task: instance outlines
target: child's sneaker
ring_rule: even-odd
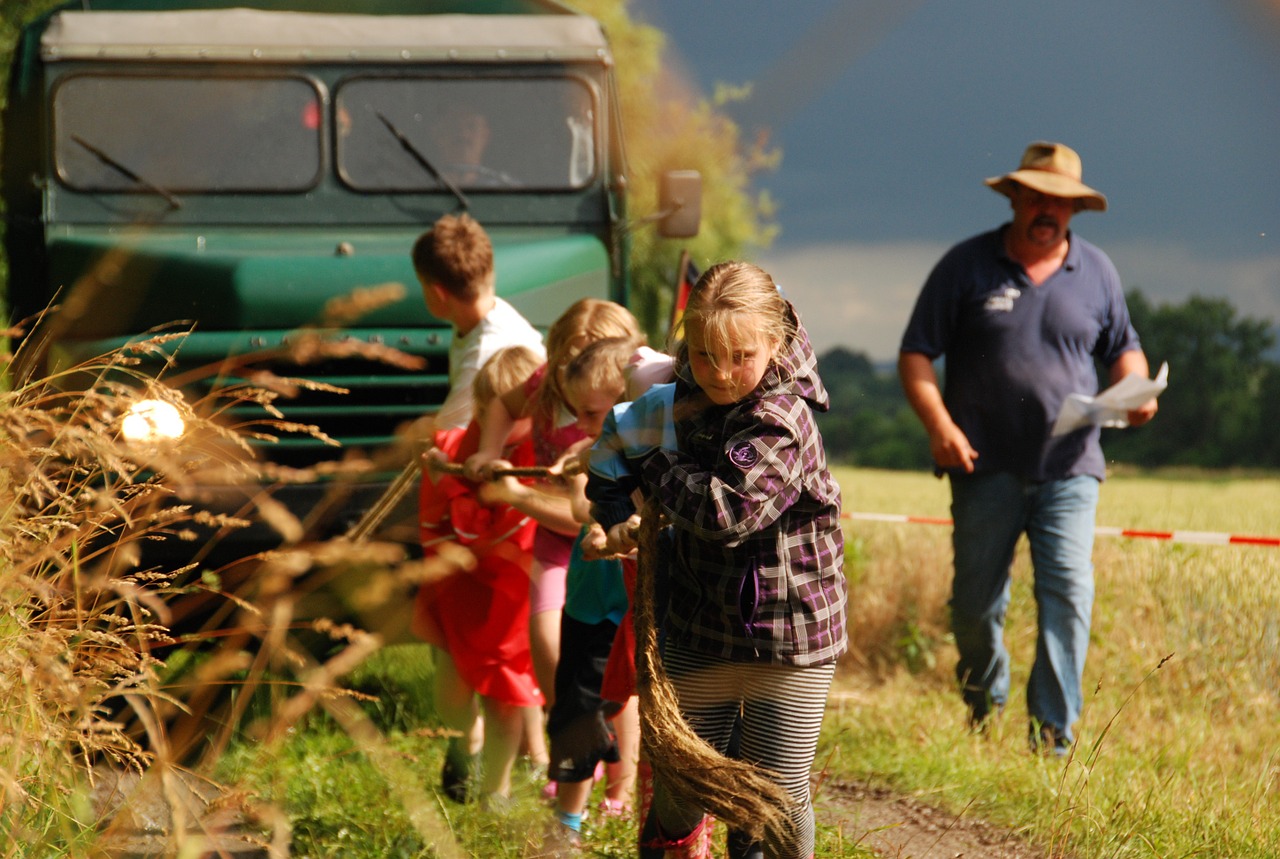
[[[474,765],[474,759],[469,756],[464,764],[447,754],[441,774],[441,782],[442,792],[453,801],[460,803],[467,803],[470,798]]]
[[[613,800],[606,797],[601,799],[598,809],[602,818],[628,818],[631,814],[631,810],[623,800]]]
[[[581,836],[578,832],[554,819],[533,834],[523,854],[524,859],[565,859],[579,855],[581,851]]]

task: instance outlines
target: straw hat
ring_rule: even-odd
[[[1104,195],[1082,183],[1082,164],[1079,155],[1072,149],[1062,144],[1042,141],[1030,144],[1024,153],[1019,169],[1001,176],[986,179],[985,184],[1005,196],[1011,196],[1014,183],[1020,184],[1049,195],[1077,200],[1079,209],[1106,211],[1107,201]]]

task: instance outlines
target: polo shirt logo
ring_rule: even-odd
[[[1001,291],[990,294],[985,300],[984,309],[989,312],[1009,312],[1013,311],[1014,301],[1021,295],[1021,291],[1014,287],[1010,286]]]
[[[755,465],[759,459],[759,454],[750,442],[743,442],[739,443],[729,450],[729,455],[730,461],[740,468],[749,468]]]

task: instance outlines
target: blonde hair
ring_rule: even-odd
[[[630,359],[641,344],[632,337],[611,337],[594,341],[586,346],[565,366],[563,374],[563,385],[566,389],[581,384],[589,390],[606,390],[625,391],[626,385],[625,371]]]
[[[456,298],[468,301],[479,297],[486,288],[492,288],[494,267],[493,249],[489,236],[481,225],[467,213],[459,215],[445,214],[415,241],[411,254],[415,271],[423,281],[437,284]]]
[[[734,333],[750,330],[758,332],[762,338],[780,347],[796,334],[796,325],[788,304],[767,272],[752,263],[731,261],[717,264],[704,272],[691,291],[682,319],[685,332],[692,325],[698,327],[705,342],[712,346],[728,346]],[[684,354],[685,343],[683,337],[672,344],[673,354]]]
[[[542,364],[541,356],[529,347],[520,345],[513,345],[498,350],[483,363],[473,379],[472,390],[475,418],[480,420],[494,399],[504,397],[522,387]]]
[[[548,426],[554,423],[559,408],[565,401],[562,375],[569,362],[592,342],[607,338],[630,338],[635,344],[633,351],[645,342],[635,317],[625,308],[615,302],[592,298],[583,298],[574,303],[552,324],[546,336],[547,366],[546,374],[533,406],[533,415],[539,425]]]

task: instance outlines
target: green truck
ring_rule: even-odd
[[[321,537],[344,532],[379,498],[411,452],[394,442],[444,400],[450,329],[427,312],[408,255],[414,239],[443,213],[468,211],[494,238],[499,293],[542,328],[580,296],[628,301],[627,174],[611,52],[599,22],[551,0],[94,0],[67,4],[27,26],[15,53],[4,123],[3,191],[7,222],[8,306],[14,320],[40,313],[53,301],[61,310],[44,318],[24,372],[71,366],[177,321],[191,329],[169,355],[152,357],[157,376],[186,382],[192,403],[247,368],[326,383],[279,403],[287,420],[317,427],[340,447],[303,435],[260,446],[261,458],[305,470],[338,457],[367,459],[374,466],[335,496],[332,479],[281,485],[274,495]],[[398,298],[323,332],[331,340],[388,347],[413,359],[392,364],[371,359],[360,351],[299,365],[290,343],[320,322],[330,301],[391,284],[405,287]],[[698,217],[696,173],[658,177],[671,204],[658,225],[662,235],[692,236]],[[229,535],[220,546],[223,556],[243,556],[279,540],[269,528],[254,527]],[[258,487],[213,487],[234,510]],[[225,368],[215,375],[188,372],[211,365]]]

